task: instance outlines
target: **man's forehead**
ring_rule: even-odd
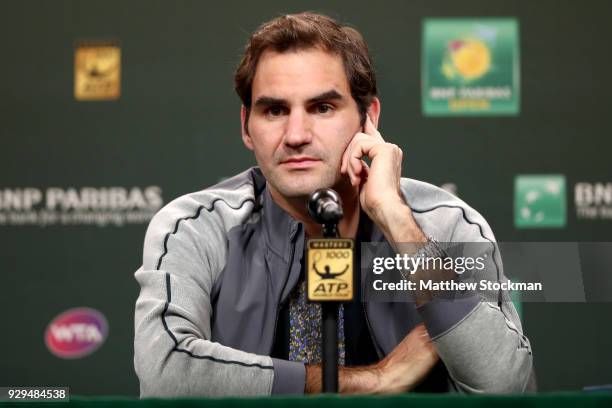
[[[292,50],[280,53],[275,51],[267,50],[262,54],[258,62],[252,88],[252,97],[253,101],[262,96],[281,99],[292,99],[307,100],[316,98],[325,93],[336,92],[335,97],[345,98],[350,96],[350,88],[341,58],[339,55],[315,48],[300,50]]]

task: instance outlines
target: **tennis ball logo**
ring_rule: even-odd
[[[444,75],[449,79],[454,79],[459,76],[468,81],[480,78],[488,72],[491,66],[491,54],[489,49],[483,41],[475,39],[465,39],[461,40],[454,40],[449,43],[447,55],[445,57],[442,69]]]

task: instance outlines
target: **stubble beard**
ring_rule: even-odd
[[[334,188],[340,181],[340,177],[338,172],[333,170],[327,167],[317,172],[310,170],[302,172],[306,174],[299,174],[303,171],[295,171],[279,173],[272,173],[268,179],[271,186],[281,195],[287,199],[306,199],[315,191],[322,188]]]

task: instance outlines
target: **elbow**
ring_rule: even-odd
[[[139,381],[140,394],[140,398],[147,398],[164,396],[166,395],[160,391],[166,388],[163,383],[164,376],[162,367],[155,361],[153,359],[155,355],[149,354],[146,358],[136,349],[134,359],[134,368]]]
[[[531,352],[526,349],[518,349],[514,354],[510,360],[505,360],[510,364],[501,365],[493,369],[490,374],[490,378],[483,382],[483,392],[491,394],[520,394],[525,392],[533,370],[533,361]]]
[[[480,372],[480,375],[476,375],[469,379],[465,378],[463,382],[454,377],[452,378],[459,393],[473,394],[519,394],[529,391],[529,385],[533,377],[533,363],[531,351],[524,349],[520,349],[509,359],[505,359],[506,363],[502,365],[494,361],[487,369]]]
[[[134,345],[134,369],[139,381],[140,393],[140,398],[177,396],[178,392],[176,384],[172,384],[173,378],[177,375],[171,375],[168,369],[168,365],[173,349],[172,345],[166,343],[160,344],[160,342],[140,342],[136,341]]]
[[[517,394],[524,393],[527,389],[528,384],[533,374],[533,357],[530,349],[525,348],[517,350],[514,364],[511,365],[505,374],[503,380],[507,385],[501,389],[500,393],[510,393]]]

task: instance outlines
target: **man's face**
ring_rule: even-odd
[[[258,163],[271,188],[287,199],[307,196],[317,189],[337,186],[341,183],[348,183],[346,177],[339,174],[342,156],[349,142],[360,129],[360,116],[357,105],[350,92],[350,88],[340,56],[315,48],[281,53],[266,50],[260,57],[252,87],[252,104],[248,124],[248,133],[244,131],[245,112],[242,113],[244,143],[255,155]]]

